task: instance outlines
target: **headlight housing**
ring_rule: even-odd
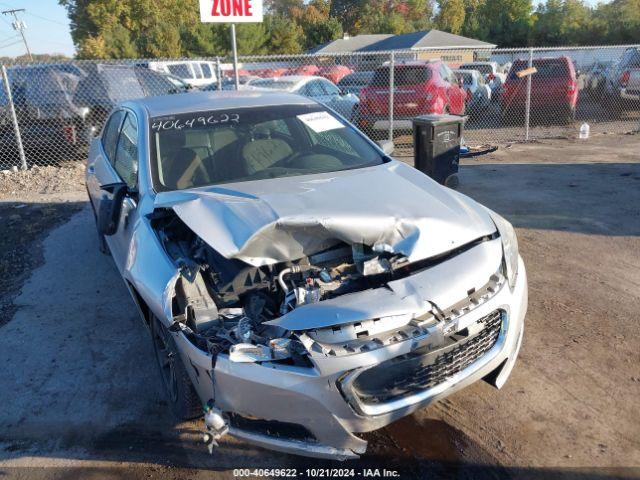
[[[502,242],[503,252],[503,257],[505,264],[506,275],[510,288],[513,289],[516,281],[518,270],[518,261],[519,255],[517,238],[513,226],[504,218],[493,211],[489,210],[492,219],[498,230]]]

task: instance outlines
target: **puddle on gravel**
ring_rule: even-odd
[[[368,435],[370,443],[370,452],[380,455],[395,457],[409,457],[428,461],[448,463],[492,463],[496,460],[483,448],[462,432],[442,420],[436,419],[425,419],[420,421],[413,416],[409,416],[391,424],[382,430]]]

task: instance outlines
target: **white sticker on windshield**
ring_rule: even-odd
[[[319,111],[321,112],[316,112],[298,115],[297,118],[299,119],[307,126],[317,133],[322,133],[322,132],[339,128],[345,128],[345,126],[336,118],[325,111]]]

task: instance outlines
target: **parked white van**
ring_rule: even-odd
[[[198,87],[208,85],[217,81],[216,72],[216,66],[214,62],[201,60],[182,60],[180,61],[151,61],[144,64],[150,69],[156,71],[170,74],[180,78],[189,84]]]

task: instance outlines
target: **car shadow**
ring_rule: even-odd
[[[518,228],[543,229],[612,236],[640,236],[640,163],[504,164],[465,164],[460,167],[460,191],[504,216]]]

